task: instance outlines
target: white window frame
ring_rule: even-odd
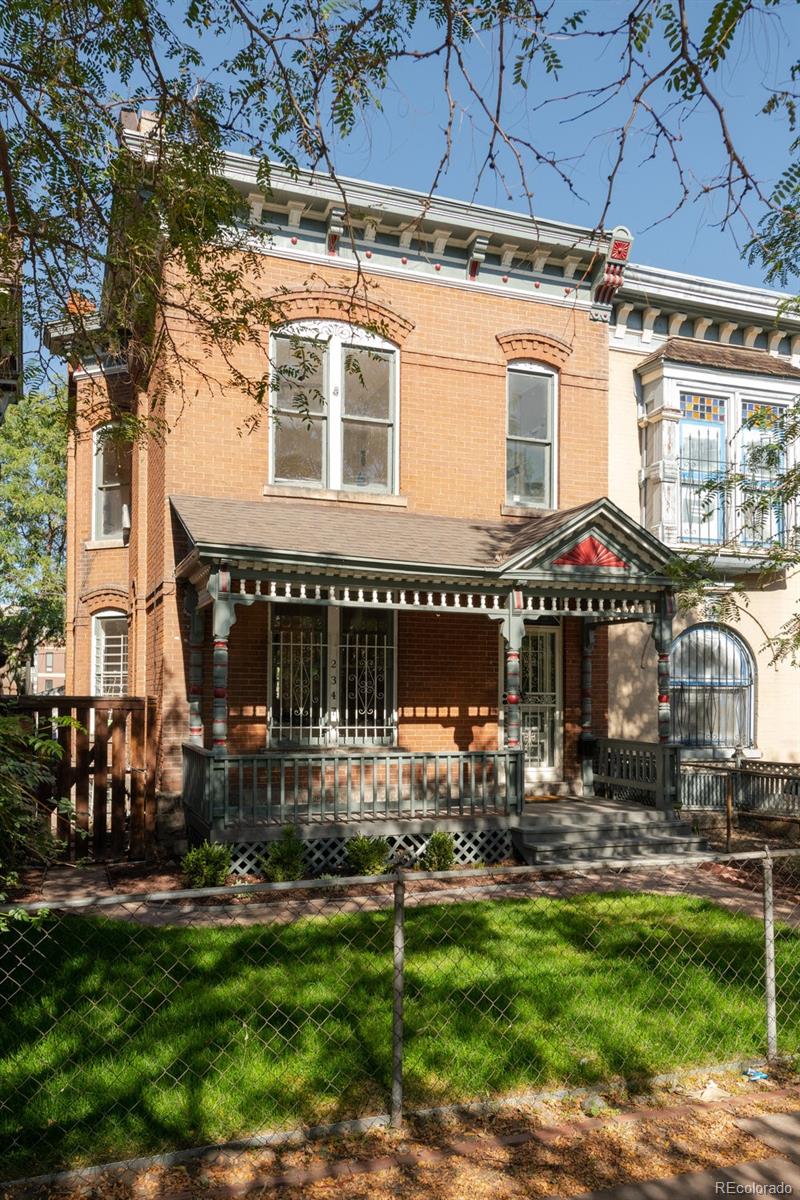
[[[275,479],[275,435],[269,437],[269,485],[361,494],[399,495],[400,463],[400,373],[399,348],[392,342],[358,326],[343,321],[316,319],[308,319],[288,323],[273,330],[270,339],[270,363],[276,363],[275,344],[278,338],[295,337],[325,343],[327,347],[327,359],[324,380],[325,399],[324,408],[323,479],[321,483],[299,480]],[[346,485],[342,477],[343,425],[345,387],[344,356],[348,348],[375,350],[391,354],[390,413],[389,479],[386,487]],[[274,387],[270,392],[271,427],[276,415],[277,395]]]
[[[92,430],[92,504],[91,527],[91,540],[94,544],[125,545],[125,530],[124,521],[119,533],[111,534],[101,534],[98,529],[98,524],[100,512],[98,501],[100,488],[98,466],[100,453],[103,447],[104,440],[102,436],[105,431],[114,427],[115,422],[108,422]],[[129,495],[128,506],[130,516],[130,510],[132,503],[132,495]]]
[[[742,403],[747,401],[784,408],[792,404],[800,393],[800,380],[766,376],[759,376],[722,368],[712,368],[689,364],[662,363],[654,366],[643,379],[644,408],[648,425],[660,421],[674,429],[674,450],[662,455],[665,460],[657,468],[679,484],[675,492],[674,531],[664,540],[679,548],[696,548],[697,543],[683,540],[680,505],[680,398],[682,393],[700,393],[717,397],[726,402],[725,438],[728,464],[738,467],[741,443],[740,436]],[[758,557],[761,552],[757,545],[743,538],[736,541],[726,538],[729,548],[722,552]],[[738,507],[737,496],[726,498],[725,533],[731,529],[731,518]],[[665,509],[665,493],[661,488],[661,509],[656,509],[654,525],[670,524],[671,520]],[[788,447],[786,469],[798,461],[800,446]],[[785,528],[792,528],[792,511],[785,513]],[[644,476],[649,479],[653,466],[644,461]],[[704,547],[725,546],[726,542],[703,542]],[[642,521],[647,521],[646,494],[643,499]],[[666,442],[666,433],[662,431],[662,443]]]
[[[397,610],[392,610],[392,692],[390,703],[392,733],[390,741],[356,743],[351,739],[340,739],[341,691],[343,683],[339,658],[341,635],[341,605],[319,605],[326,611],[324,638],[326,649],[326,734],[323,740],[298,743],[296,749],[323,750],[330,747],[345,746],[353,750],[362,745],[367,749],[397,747],[398,741],[398,615]],[[267,699],[268,724],[266,742],[266,748],[288,748],[285,739],[274,737],[272,731],[273,717],[273,649],[272,620],[273,604],[269,604],[268,626]]]
[[[96,690],[99,671],[98,654],[101,642],[100,622],[105,619],[121,619],[126,621],[127,630],[126,635],[127,642],[126,647],[126,666],[129,673],[130,667],[129,651],[130,645],[130,629],[127,612],[120,609],[104,609],[92,614],[91,637],[91,657],[90,668],[91,672],[90,687],[90,695],[100,694]],[[125,689],[120,695],[127,695],[127,679]]]
[[[506,363],[505,394],[504,503],[509,506],[531,509],[541,511],[551,511],[558,508],[559,463],[559,372],[550,365],[529,359],[515,359]],[[547,445],[544,441],[523,438],[509,434],[510,394],[510,374],[515,371],[548,376],[552,381],[552,400],[550,454],[550,504],[540,505],[530,500],[513,498],[509,493],[507,479],[509,441],[529,441],[534,444]]]

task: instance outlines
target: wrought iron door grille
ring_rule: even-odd
[[[339,741],[346,744],[393,744],[395,731],[393,695],[394,665],[394,647],[389,637],[382,633],[359,632],[345,634],[340,643],[340,661],[342,670],[341,709],[339,724]]]

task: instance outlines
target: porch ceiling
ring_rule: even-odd
[[[200,563],[245,562],[280,571],[306,570],[310,574],[343,573],[426,580],[453,580],[507,588],[540,584],[590,587],[614,585],[659,590],[671,586],[667,570],[671,552],[606,498],[566,510],[536,514],[522,520],[486,522],[379,509],[375,511],[303,500],[243,501],[191,496],[171,496],[171,506],[192,547],[177,569],[178,576],[192,577]],[[600,542],[605,554],[592,554]]]

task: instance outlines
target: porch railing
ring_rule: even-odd
[[[680,793],[682,808],[704,811],[725,811],[729,779],[731,783],[733,809],[739,812],[800,819],[800,764],[786,764],[756,760],[724,761],[682,761],[680,767]]]
[[[222,756],[188,742],[183,745],[183,800],[188,809],[207,825],[217,824],[249,826],[386,819],[507,814],[521,811],[524,798],[524,763],[522,751],[309,753],[297,752],[228,753]]]
[[[678,753],[675,748],[659,743],[637,742],[618,739],[598,738],[595,745],[593,766],[595,794],[623,801],[632,801],[661,809],[671,808],[677,803],[678,789]]]

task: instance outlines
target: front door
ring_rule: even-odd
[[[554,781],[561,778],[562,720],[561,703],[561,631],[558,625],[527,626],[521,649],[521,744],[525,754],[526,782],[539,782]]]

